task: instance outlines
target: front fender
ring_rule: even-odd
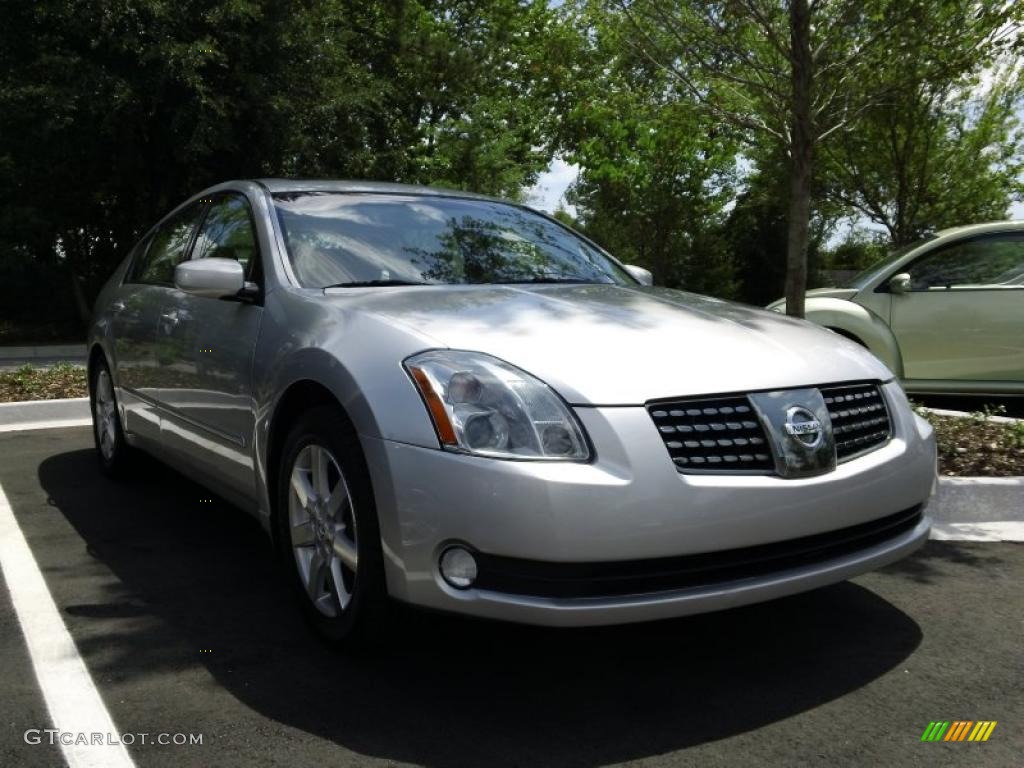
[[[887,324],[877,315],[866,308],[853,302],[840,299],[824,297],[820,298],[807,298],[805,306],[805,316],[807,320],[826,327],[846,332],[859,340],[899,378],[903,378],[903,367],[902,358],[897,341]]]

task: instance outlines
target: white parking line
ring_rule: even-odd
[[[83,418],[81,419],[72,419],[40,421],[5,424],[0,424],[0,432],[28,431],[30,430],[88,426],[92,424],[91,418]]]
[[[999,541],[1024,542],[1024,521],[999,521],[993,522],[959,523],[934,523],[931,532],[931,538],[935,540],[992,542]]]
[[[6,409],[16,410],[28,406],[40,406],[59,405],[65,403],[90,403],[90,397],[80,397],[78,398],[57,398],[38,400],[24,400],[0,403],[0,412]]]
[[[4,493],[0,487],[0,566],[30,654],[32,664],[55,729],[63,733],[84,734],[91,742],[93,734],[102,734],[102,742],[98,744],[60,744],[69,768],[127,768],[135,765],[126,749],[120,742],[119,733],[62,619]]]

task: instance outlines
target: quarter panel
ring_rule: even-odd
[[[807,299],[806,308],[806,319],[822,326],[844,330],[860,339],[877,358],[895,375],[903,377],[903,362],[900,350],[894,335],[882,318],[865,307],[851,301],[829,298]]]
[[[430,339],[407,328],[400,328],[369,313],[347,309],[342,302],[324,302],[321,291],[283,288],[266,296],[260,334],[253,361],[253,393],[256,417],[253,437],[264,510],[270,512],[271,500],[266,496],[270,431],[276,409],[290,386],[301,381],[317,382],[331,392],[345,410],[361,437],[381,438],[424,446],[438,447],[437,437],[426,409],[401,363],[409,355],[438,345]]]

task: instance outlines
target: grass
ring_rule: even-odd
[[[942,416],[916,409],[920,415],[927,419],[935,429],[938,446],[940,474],[948,476],[1024,476],[1024,420],[1006,423],[988,421],[989,417],[1002,415],[1003,408],[987,408],[964,417]]]
[[[0,371],[0,402],[11,402],[83,397],[87,395],[86,369],[66,363],[59,363],[50,367],[37,368],[27,364],[13,371]]]

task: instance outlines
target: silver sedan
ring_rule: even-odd
[[[913,413],[893,373],[862,347],[822,328],[775,313],[653,286],[646,270],[621,264],[591,242],[552,219],[518,205],[463,193],[394,185],[268,180],[224,183],[187,200],[144,235],[100,294],[90,334],[89,376],[99,462],[110,475],[129,473],[135,450],[153,453],[258,517],[272,538],[305,612],[318,629],[334,639],[367,640],[386,626],[392,600],[480,616],[549,625],[590,625],[657,619],[760,601],[836,582],[902,558],[926,541],[930,522],[924,511],[935,482],[935,445],[930,427]]]

